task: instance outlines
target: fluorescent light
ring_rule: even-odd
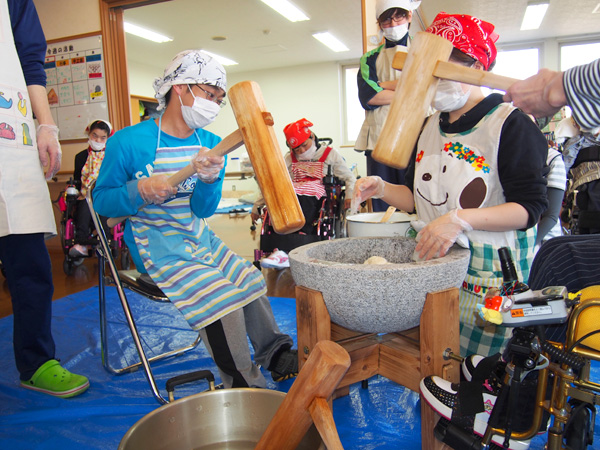
[[[532,2],[528,3],[523,19],[523,21],[520,30],[533,30],[539,28],[547,10],[549,4],[546,0],[545,2]]]
[[[154,42],[161,43],[172,41],[173,39],[168,37],[152,31],[132,24],[124,21],[124,28],[125,32],[132,34],[145,39],[150,40]]]
[[[328,32],[322,32],[320,33],[316,33],[312,35],[315,38],[321,42],[335,52],[340,52],[349,50],[344,44],[331,34]]]
[[[217,54],[204,50],[201,51],[205,53],[206,53],[214,58],[224,66],[237,65],[238,63],[232,60]]]
[[[293,4],[287,0],[260,0],[264,3],[286,18],[292,22],[303,21],[309,20],[311,19],[307,16]]]

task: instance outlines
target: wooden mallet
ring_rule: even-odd
[[[517,80],[447,62],[454,46],[445,38],[426,32],[419,32],[412,41],[408,53],[397,52],[392,65],[396,69],[402,69],[402,73],[391,104],[389,112],[373,152],[373,158],[386,165],[398,168],[405,168],[409,162],[437,88],[440,78],[496,89],[505,90]]]
[[[310,355],[257,445],[254,450],[295,450],[313,422],[320,434],[328,450],[343,450],[328,402],[334,391],[350,367],[351,361],[349,354],[338,344],[332,341],[324,340],[316,344]]]
[[[252,81],[243,81],[232,86],[228,93],[230,101],[239,129],[228,135],[206,154],[214,156],[223,156],[235,150],[243,144],[245,145],[259,185],[264,197],[274,229],[277,233],[287,234],[301,229],[305,222],[304,216],[296,195],[273,129],[273,117],[266,109],[261,90],[258,84]],[[168,178],[168,182],[174,187],[196,173],[192,165],[188,165]],[[109,218],[108,225],[112,227],[128,217]]]

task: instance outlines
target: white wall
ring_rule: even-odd
[[[271,112],[275,121],[274,129],[282,152],[287,152],[283,131],[284,125],[305,117],[314,124],[312,128],[318,137],[329,137],[333,139],[333,145],[346,159],[349,166],[356,162],[360,175],[366,175],[366,168],[364,154],[355,152],[352,148],[339,148],[342,141],[342,92],[341,67],[336,63],[323,63],[319,64],[232,74],[228,76],[228,87],[241,81],[250,80],[257,82],[261,89],[267,109]],[[160,74],[148,73],[148,67],[132,64],[129,68],[129,79],[131,94],[149,97],[153,96],[152,81]],[[216,121],[206,129],[223,137],[235,130],[237,126],[231,107],[227,105],[221,112]],[[253,180],[226,180],[224,189],[231,190],[234,185],[237,190],[257,190],[257,183]],[[231,154],[237,156],[247,151],[242,147]]]

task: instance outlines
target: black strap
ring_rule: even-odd
[[[596,161],[600,161],[600,146],[588,146],[590,147],[585,147],[581,149],[578,153],[577,157],[572,167],[575,167],[580,164],[584,162]]]

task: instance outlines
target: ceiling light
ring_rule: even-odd
[[[335,52],[340,52],[349,50],[344,44],[331,34],[328,32],[322,32],[320,33],[316,33],[312,35],[315,38],[321,42]]]
[[[261,1],[292,22],[303,21],[309,20],[311,19],[307,16],[293,4],[287,0],[261,0]]]
[[[531,1],[533,2],[528,2],[526,10],[524,15],[522,24],[520,30],[533,30],[539,28],[549,5],[549,1]]]
[[[129,33],[148,40],[159,43],[169,42],[173,40],[173,39],[155,32],[132,24],[124,21],[124,28],[125,32]]]
[[[600,3],[598,3],[592,12],[593,14],[597,14],[600,13]]]
[[[217,54],[204,50],[201,51],[205,53],[206,53],[214,58],[224,66],[237,65],[238,63],[232,60]]]

